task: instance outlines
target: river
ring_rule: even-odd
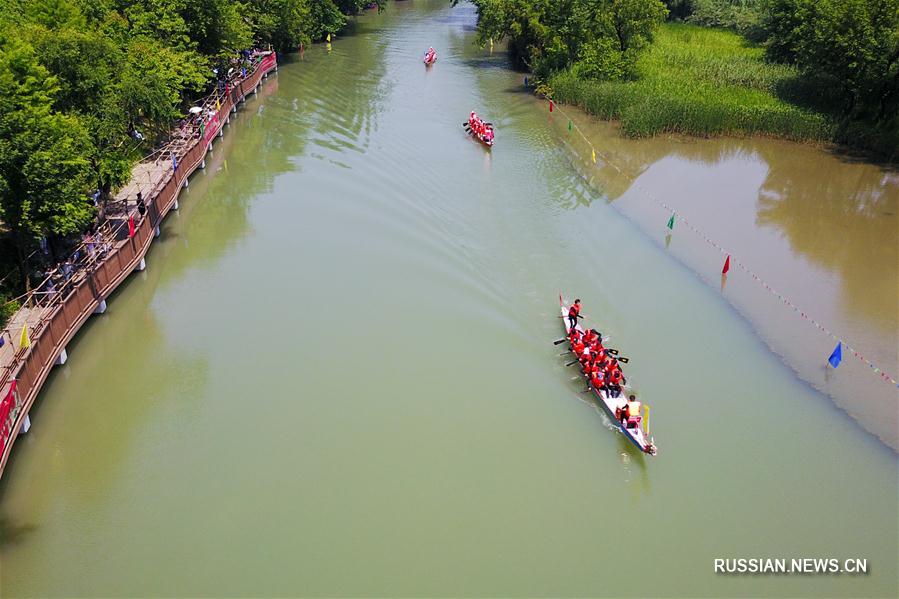
[[[17,444],[0,486],[0,596],[399,596],[839,596],[897,595],[897,453],[771,350],[773,333],[755,327],[752,314],[699,276],[678,228],[668,249],[639,213],[628,184],[587,178],[559,128],[501,57],[473,47],[473,8],[414,0],[359,18],[353,32],[292,59],[240,110],[165,224],[142,272],[130,278],[69,346],[69,361],[53,372],[32,413],[33,429]],[[587,397],[552,340],[559,338],[558,292],[583,298],[584,310],[631,360],[626,373],[648,403],[659,456],[650,459],[632,451]],[[713,560],[726,557],[867,558],[868,575],[716,576]],[[465,136],[460,125],[473,108],[497,124],[497,145],[490,153]],[[679,157],[662,151],[633,173],[654,176],[662,194],[665,162]],[[438,64],[426,71],[420,55],[429,44],[438,49]],[[790,159],[795,146],[781,143],[763,157]],[[703,158],[679,156],[701,173]]]

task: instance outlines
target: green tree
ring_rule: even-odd
[[[480,41],[508,39],[510,52],[514,59],[542,76],[574,66],[576,73],[583,77],[614,79],[624,77],[631,72],[635,53],[652,39],[653,33],[666,16],[667,10],[661,0],[473,0],[479,14],[478,29]]]
[[[181,13],[188,28],[189,36],[196,42],[198,52],[212,56],[232,53],[252,46],[253,34],[249,21],[245,18],[250,10],[244,3],[233,0],[192,0],[185,4]]]
[[[339,9],[332,0],[307,0],[309,6],[311,22],[308,31],[312,40],[322,40],[330,33],[335,33],[339,31],[346,25],[347,21],[346,17]]]
[[[90,221],[95,211],[86,198],[91,169],[86,158],[91,150],[87,132],[77,117],[52,111],[53,99],[58,90],[57,80],[39,62],[33,48],[24,42],[7,37],[0,41],[0,85],[4,91],[0,98],[0,216],[14,238],[24,283],[29,286],[25,247],[35,239],[54,235],[63,236],[80,232]]]
[[[774,59],[795,62],[805,75],[819,80],[837,90],[842,100],[841,113],[848,118],[864,118],[882,121],[894,119],[899,111],[899,0],[768,0],[765,23],[768,34],[769,53]]]
[[[251,0],[249,5],[253,13],[255,31],[257,40],[264,44],[270,44],[279,51],[289,51],[294,50],[301,44],[309,43],[311,39],[310,27],[311,23],[311,12],[309,4],[304,0]]]

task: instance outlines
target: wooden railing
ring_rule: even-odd
[[[19,434],[26,417],[51,369],[58,360],[67,345],[84,323],[125,279],[141,265],[162,220],[175,205],[188,177],[202,164],[214,138],[229,120],[232,109],[250,93],[255,91],[270,71],[277,70],[277,61],[274,52],[261,57],[247,77],[233,81],[226,89],[209,97],[216,114],[205,123],[205,128],[184,153],[177,157],[177,168],[159,182],[151,194],[144,194],[147,210],[142,214],[134,214],[134,234],[130,236],[127,218],[121,221],[112,232],[119,240],[99,259],[90,263],[87,269],[72,279],[71,284],[35,301],[44,311],[38,324],[28,330],[30,345],[19,347],[12,361],[0,374],[0,387],[4,410],[0,410],[0,477],[4,471],[13,445]]]

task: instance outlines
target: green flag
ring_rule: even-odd
[[[670,230],[673,230],[675,220],[675,216],[673,213],[667,224],[667,228]]]
[[[571,132],[572,128],[572,122],[570,119],[568,122],[568,131]]]

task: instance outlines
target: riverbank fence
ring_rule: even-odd
[[[131,181],[117,193],[102,223],[76,247],[66,260],[52,269],[32,291],[16,299],[22,306],[10,319],[0,336],[0,455],[0,478],[4,471],[15,440],[30,427],[29,412],[52,367],[66,362],[66,346],[91,315],[105,312],[107,298],[131,273],[145,269],[145,256],[152,242],[160,233],[160,224],[169,211],[177,209],[180,191],[188,186],[188,178],[198,168],[205,168],[205,158],[216,136],[221,136],[233,113],[248,94],[257,92],[263,78],[278,67],[275,52],[259,52],[252,56],[250,67],[238,73],[201,102],[189,118],[173,131],[170,140],[143,160],[133,169]]]

